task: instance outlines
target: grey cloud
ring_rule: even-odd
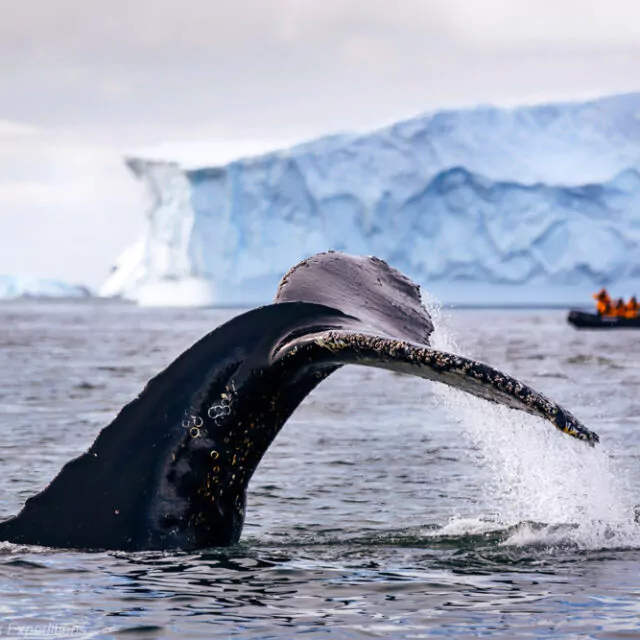
[[[5,0],[0,5],[0,117],[73,132],[84,139],[109,139],[118,144],[143,144],[156,139],[206,135],[236,136],[311,133],[373,124],[442,104],[512,100],[540,93],[623,90],[637,87],[636,73],[630,73],[630,61],[640,53],[640,45],[625,38],[605,46],[580,15],[594,20],[593,3],[582,2],[583,12],[572,12],[573,0],[508,3],[504,0],[219,0],[23,0],[19,3]],[[550,27],[520,46],[528,24],[546,24]],[[611,6],[639,12],[625,0],[612,0]],[[566,38],[573,23],[578,38]]]

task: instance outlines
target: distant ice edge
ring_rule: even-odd
[[[60,298],[58,299],[71,298],[75,299],[82,298],[87,298],[92,295],[91,291],[86,287],[81,285],[74,285],[54,280],[37,278],[25,276],[7,275],[0,275],[0,300],[7,300],[53,298]]]
[[[316,252],[332,249],[382,257],[446,303],[477,304],[575,304],[587,301],[594,288],[607,284],[617,296],[639,291],[640,285],[640,93],[589,101],[507,109],[487,107],[442,111],[417,117],[369,134],[332,136],[280,151],[219,166],[188,170],[173,162],[128,159],[129,168],[145,183],[151,200],[144,237],[120,256],[114,270],[100,290],[100,295],[125,297],[145,305],[196,306],[263,303],[270,300],[280,277],[291,265]]]

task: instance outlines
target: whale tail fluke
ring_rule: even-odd
[[[479,362],[430,348],[429,343],[434,324],[422,303],[418,286],[379,259],[326,252],[310,258],[293,267],[282,279],[274,303],[237,316],[199,340],[148,383],[138,397],[124,407],[111,423],[103,429],[87,453],[66,464],[48,487],[28,501],[18,516],[0,524],[0,540],[67,548],[134,550],[145,549],[192,549],[232,544],[239,539],[245,516],[246,488],[260,460],[291,414],[316,385],[342,365],[351,364],[383,368],[444,383],[490,401],[542,417],[567,434],[594,444],[599,439],[569,412],[518,380]]]
[[[296,301],[322,304],[339,309],[357,320],[350,323],[352,331],[328,331],[322,334],[294,337],[277,355],[282,360],[297,360],[300,364],[287,366],[317,368],[327,365],[357,364],[387,369],[443,383],[486,400],[535,415],[549,421],[562,432],[593,444],[598,441],[598,436],[589,430],[567,411],[530,387],[506,374],[474,360],[429,348],[429,342],[433,329],[433,323],[421,300],[419,286],[378,258],[351,256],[336,252],[314,255],[295,266],[282,278],[275,302]]]

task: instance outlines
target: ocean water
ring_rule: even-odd
[[[640,638],[640,533],[635,508],[640,502],[640,332],[577,332],[568,326],[561,311],[437,311],[435,346],[456,350],[509,372],[564,405],[602,437],[596,449],[564,436],[542,421],[491,405],[425,381],[360,367],[343,368],[310,395],[279,435],[250,484],[245,534],[239,546],[193,553],[84,553],[0,544],[0,637],[149,638],[385,638],[467,637],[538,638]],[[137,394],[146,381],[191,343],[236,312],[225,310],[143,310],[124,305],[100,303],[50,304],[27,302],[0,304],[0,467],[2,475],[0,518],[15,513],[26,498],[43,488],[66,461],[84,451],[124,403]]]

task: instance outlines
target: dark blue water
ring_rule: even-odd
[[[568,407],[603,439],[597,451],[558,433],[540,421],[444,391],[427,382],[364,368],[343,369],[319,387],[296,413],[266,456],[250,486],[246,528],[240,546],[197,553],[78,553],[0,544],[0,637],[255,638],[364,638],[379,637],[640,638],[640,535],[634,521],[640,463],[640,332],[579,333],[566,326],[559,312],[457,311],[438,321],[452,331],[439,333],[438,343],[450,347],[457,341],[463,352],[512,373]],[[0,306],[0,462],[3,482],[1,517],[15,513],[26,498],[43,488],[64,462],[83,451],[125,402],[137,394],[146,381],[192,342],[234,313],[229,311],[146,311],[123,305],[11,303]]]

